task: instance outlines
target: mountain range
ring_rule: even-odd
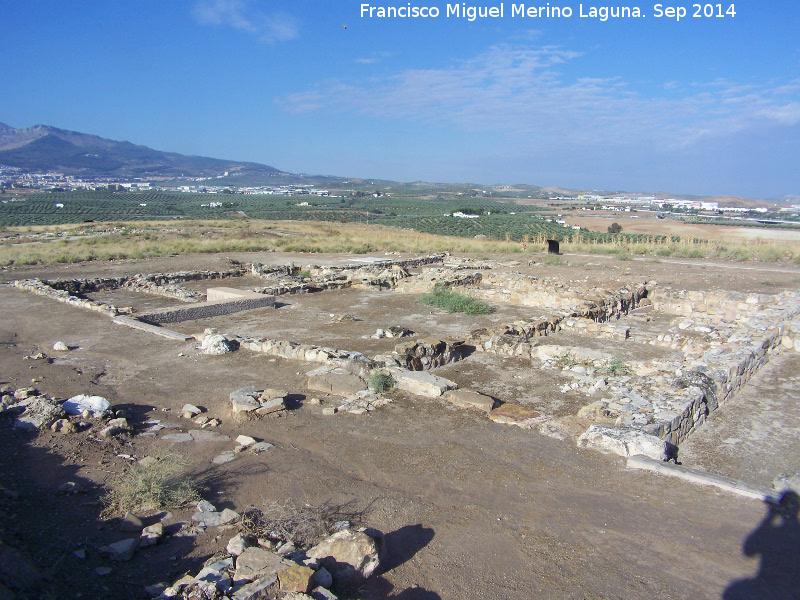
[[[225,160],[160,151],[125,141],[115,141],[88,134],[65,130],[45,125],[37,125],[19,129],[0,123],[0,164],[20,168],[27,172],[56,171],[83,177],[187,177],[216,176],[225,173],[262,177],[281,175],[282,171],[270,166],[256,163]]]

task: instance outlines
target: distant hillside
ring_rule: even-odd
[[[171,177],[186,176],[190,177],[223,175],[226,171],[231,174],[253,175],[262,177],[280,175],[281,171],[270,166],[254,163],[225,160],[157,151],[145,146],[105,139],[97,136],[40,125],[19,129],[0,123],[0,164],[17,167],[29,172],[53,170],[75,175],[99,177],[146,177],[150,176]]]

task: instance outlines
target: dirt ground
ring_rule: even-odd
[[[289,499],[308,504],[353,503],[363,510],[365,523],[386,532],[391,560],[358,593],[359,599],[633,599],[719,598],[734,580],[751,577],[769,556],[744,556],[742,544],[769,512],[763,503],[625,468],[623,460],[588,452],[528,430],[494,424],[481,414],[457,410],[442,402],[392,392],[393,403],[365,415],[322,416],[322,407],[309,404],[305,372],[319,365],[276,359],[243,351],[223,356],[202,356],[192,343],[179,343],[113,324],[109,318],[0,286],[0,385],[32,386],[62,400],[78,393],[102,395],[127,412],[134,425],[155,418],[193,428],[179,413],[184,402],[199,405],[222,420],[221,433],[250,435],[276,445],[271,450],[215,467],[210,459],[234,445],[195,442],[175,447],[203,483],[207,500],[236,510]],[[96,548],[125,537],[114,520],[103,522],[97,502],[109,478],[129,461],[120,454],[141,458],[166,442],[140,436],[100,442],[83,435],[29,434],[11,430],[11,419],[0,418],[0,485],[9,492],[0,496],[0,537],[29,554],[48,576],[40,598],[142,598],[144,585],[176,579],[188,571],[195,573],[235,532],[211,528],[195,538],[173,537],[123,563],[106,563]],[[519,307],[501,307],[493,316],[468,318],[436,313],[406,297],[353,290],[279,299],[284,306],[213,320],[219,330],[293,339],[372,353],[390,348],[392,340],[364,340],[361,336],[397,323],[420,332],[458,335],[488,322],[506,322],[525,314]],[[680,289],[726,289],[770,293],[799,286],[800,270],[691,262],[618,261],[612,258],[567,256],[564,266],[518,265],[513,270],[572,278],[577,285],[597,284],[609,288],[639,278]],[[510,360],[476,354],[435,372],[506,400],[527,398],[556,412],[573,410],[568,397],[560,405],[535,390],[553,387],[545,378],[559,377]],[[22,269],[5,273],[6,278],[65,277],[225,267],[225,256],[192,256],[167,259]],[[236,426],[227,410],[229,392],[247,385],[284,388],[291,393],[292,408],[283,415]],[[233,256],[238,259],[304,264],[347,261],[348,257],[268,255]],[[331,313],[350,312],[363,320],[330,325]],[[61,495],[56,488],[71,480],[86,491],[76,495]],[[167,523],[174,529],[192,513],[176,509]],[[774,584],[800,584],[797,573],[781,573]],[[77,348],[58,356],[50,349],[57,339]],[[129,301],[155,307],[163,300],[137,295]],[[23,359],[40,351],[56,357],[52,362]],[[198,321],[179,326],[192,333],[212,324]],[[109,565],[114,570],[104,578],[93,573],[95,567]],[[780,384],[798,390],[797,382],[784,374]],[[723,453],[718,463],[702,462],[710,468],[727,464]],[[87,558],[77,559],[71,552],[83,548]],[[742,462],[761,460],[745,451]]]
[[[705,424],[681,446],[681,460],[714,473],[770,487],[778,474],[798,472],[800,451],[800,413],[797,409],[800,398],[800,356],[795,352],[783,352],[775,357],[754,376],[743,391],[713,413]]]

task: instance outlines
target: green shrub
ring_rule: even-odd
[[[420,301],[427,305],[446,309],[449,313],[463,313],[469,315],[482,315],[491,313],[492,309],[488,304],[480,300],[461,294],[454,292],[439,284],[437,284],[430,293],[421,296]]]
[[[615,376],[621,376],[626,375],[630,373],[630,369],[625,363],[625,362],[617,358],[614,358],[609,361],[606,366],[605,370],[608,375]]]
[[[394,389],[396,382],[392,375],[377,370],[370,373],[367,380],[369,388],[374,391],[380,393],[388,392]]]

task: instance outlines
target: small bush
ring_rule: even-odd
[[[579,364],[579,360],[575,357],[571,351],[567,350],[562,353],[556,357],[555,364],[556,367],[562,369],[566,368],[570,368],[575,365]]]
[[[489,314],[493,311],[488,304],[480,300],[461,294],[452,291],[441,285],[436,285],[431,292],[420,297],[420,301],[427,305],[446,309],[451,313],[455,313],[459,312],[469,315],[480,315]]]
[[[261,509],[256,508],[246,511],[242,517],[242,528],[246,534],[255,537],[261,537],[290,542],[301,548],[309,548],[315,545],[330,533],[336,521],[348,521],[351,527],[360,526],[364,512],[351,510],[350,506],[338,506],[326,504],[319,506],[300,505],[290,500],[283,504],[272,502],[265,503]]]
[[[200,500],[200,495],[195,482],[186,472],[186,464],[180,456],[169,453],[151,455],[155,460],[145,466],[135,463],[126,470],[115,475],[108,484],[109,491],[100,499],[104,506],[103,514],[107,516],[141,509],[178,508]]]
[[[392,375],[378,371],[373,371],[368,377],[368,384],[370,389],[379,393],[390,392],[395,386],[395,380]]]
[[[614,358],[607,363],[605,371],[608,375],[615,376],[621,376],[629,374],[630,370],[628,366],[621,359]]]

